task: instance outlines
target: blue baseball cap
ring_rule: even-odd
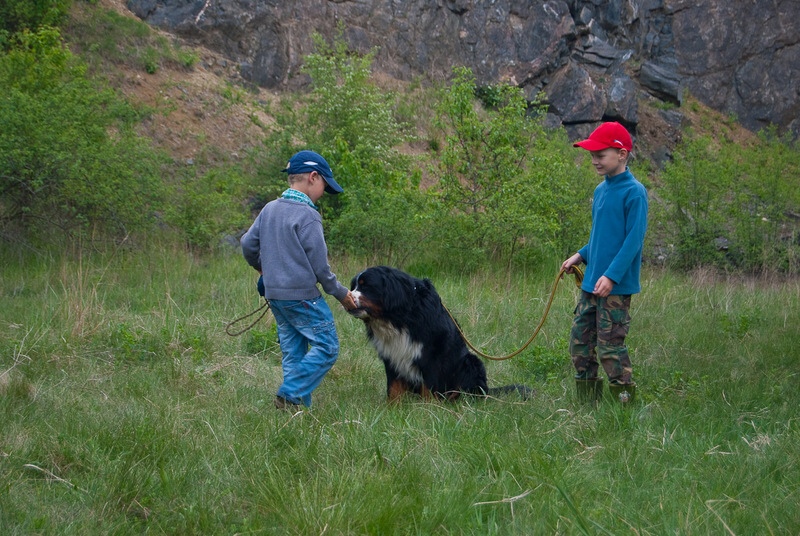
[[[316,152],[308,150],[303,150],[292,156],[283,172],[290,174],[300,174],[315,171],[322,175],[326,183],[325,191],[332,194],[337,194],[343,192],[343,188],[335,181],[330,167],[326,160]]]

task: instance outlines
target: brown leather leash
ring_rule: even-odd
[[[236,319],[227,324],[225,330],[229,336],[238,336],[255,326],[270,310],[269,303],[266,301],[259,307],[250,313]],[[248,326],[238,331],[230,332],[233,326],[242,321],[253,316],[263,309],[263,312]]]
[[[558,273],[553,283],[549,298],[543,315],[533,334],[522,347],[508,355],[498,357],[489,355],[476,348],[468,339],[447,307],[443,305],[448,314],[455,324],[461,335],[468,347],[478,355],[486,359],[497,361],[510,359],[523,351],[528,347],[538,334],[542,327],[546,319],[554,299],[556,290],[558,285],[566,271],[562,268]],[[582,268],[576,265],[572,266],[576,286],[580,289],[584,274]]]

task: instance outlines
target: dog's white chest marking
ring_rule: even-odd
[[[421,374],[414,361],[422,355],[422,344],[412,340],[407,330],[401,330],[384,320],[374,320],[369,323],[372,331],[372,342],[381,357],[388,359],[400,376],[418,385],[422,385],[423,379]]]

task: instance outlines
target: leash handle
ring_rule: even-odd
[[[238,336],[252,328],[268,313],[270,308],[267,300],[259,307],[250,313],[236,319],[227,324],[225,330],[229,336]],[[242,321],[253,316],[263,310],[264,311],[248,326],[238,331],[232,332],[233,326]]]
[[[576,287],[580,290],[581,288],[582,282],[584,278],[584,270],[578,265],[574,265],[570,268],[572,268],[575,279],[575,283]],[[559,277],[563,274],[567,271],[561,270],[558,277]]]
[[[486,359],[496,361],[506,360],[516,356],[527,348],[539,333],[546,319],[554,299],[556,290],[558,285],[567,270],[561,269],[558,273],[553,283],[549,298],[543,315],[533,334],[523,346],[510,354],[498,357],[489,355],[476,348],[467,338],[453,316],[444,304],[443,305],[448,314],[455,324],[458,330],[468,347],[478,355]],[[575,264],[572,268],[576,286],[580,289],[584,274],[583,269]]]

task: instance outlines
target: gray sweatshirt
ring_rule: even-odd
[[[241,240],[242,249],[245,260],[257,270],[262,270],[266,299],[291,300],[313,299],[321,295],[316,283],[321,284],[324,291],[340,301],[347,295],[348,289],[339,283],[329,266],[321,216],[318,212],[305,203],[279,198],[266,205]]]

